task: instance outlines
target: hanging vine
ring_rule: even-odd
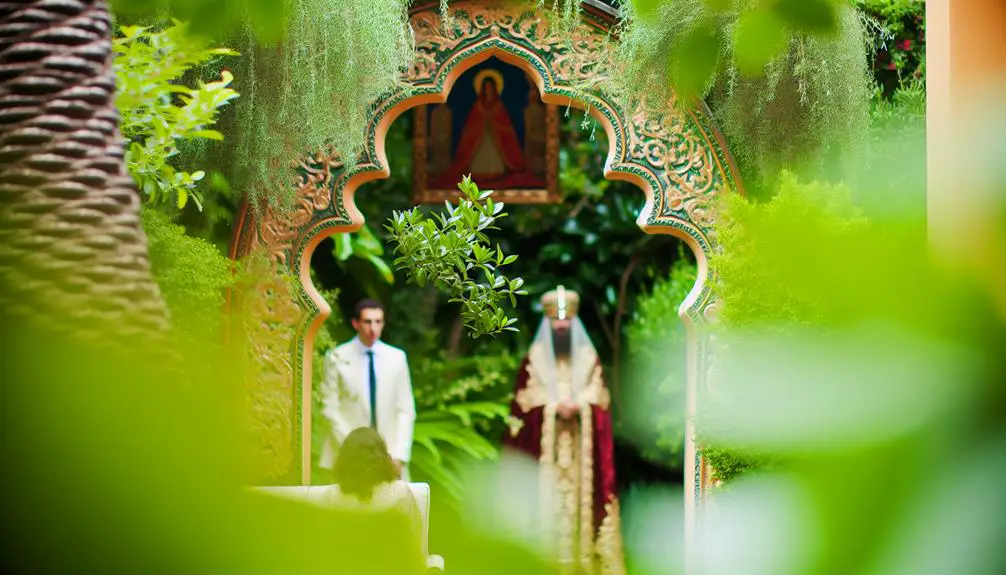
[[[771,180],[782,167],[820,170],[841,161],[853,161],[867,144],[868,113],[873,84],[867,66],[868,37],[856,9],[846,3],[821,0],[810,1],[832,12],[822,12],[821,21],[806,21],[806,14],[773,13],[757,0],[728,0],[718,9],[705,0],[667,0],[645,3],[649,9],[642,14],[631,2],[623,2],[612,89],[623,97],[626,105],[665,106],[662,95],[673,89],[683,105],[703,97],[707,101],[751,185]]]
[[[287,3],[288,25],[284,38],[278,45],[262,46],[249,28],[239,43],[243,57],[234,74],[242,99],[232,123],[234,147],[231,174],[236,184],[247,193],[250,202],[256,209],[267,203],[280,208],[289,205],[294,191],[292,161],[316,150],[331,149],[345,157],[355,157],[361,150],[369,107],[377,98],[397,86],[402,72],[413,59],[414,43],[407,17],[408,0],[283,0]]]

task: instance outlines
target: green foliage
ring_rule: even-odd
[[[707,447],[702,450],[702,456],[705,460],[715,471],[715,475],[718,480],[726,484],[749,471],[765,469],[761,462],[747,454],[736,450],[720,447]]]
[[[383,259],[384,248],[380,240],[376,238],[368,226],[365,224],[357,233],[346,233],[334,235],[334,246],[333,253],[337,261],[342,263],[353,257],[369,262],[378,272],[383,280],[389,284],[394,283],[394,275],[392,270]]]
[[[417,411],[412,460],[409,466],[415,477],[427,480],[438,487],[452,506],[458,507],[463,501],[462,474],[475,462],[497,459],[499,454],[498,441],[502,434],[509,411],[509,404],[514,378],[521,359],[508,353],[494,355],[480,355],[451,359],[423,356],[413,364],[413,385]]]
[[[141,211],[142,221],[147,237],[151,270],[172,315],[174,329],[186,343],[222,343],[221,325],[225,291],[234,284],[231,260],[220,254],[216,247],[204,240],[186,235],[184,228],[172,223],[167,215],[146,205]]]
[[[458,185],[463,195],[458,205],[445,204],[446,214],[438,214],[436,219],[429,219],[417,208],[394,214],[387,227],[395,244],[395,269],[406,270],[409,280],[423,287],[427,282],[452,296],[450,301],[462,303],[462,316],[473,337],[496,334],[505,331],[517,331],[515,318],[508,317],[499,304],[506,297],[515,307],[517,295],[526,295],[521,278],[508,279],[499,272],[503,267],[514,262],[518,256],[504,254],[498,245],[494,251],[488,244],[487,231],[496,229],[495,221],[506,216],[502,211],[504,204],[491,201],[492,190],[481,192],[468,176]],[[484,282],[476,281],[480,274]]]
[[[173,205],[182,210],[191,198],[201,210],[203,198],[197,187],[206,174],[201,170],[191,172],[180,170],[172,163],[178,154],[180,141],[203,140],[219,140],[224,137],[211,127],[216,123],[219,110],[239,95],[229,87],[234,77],[225,70],[218,80],[191,87],[182,83],[182,78],[194,68],[223,56],[237,55],[231,50],[209,47],[206,42],[190,35],[186,25],[176,22],[163,29],[123,26],[114,40],[114,67],[117,83],[116,104],[121,114],[121,129],[127,141],[125,159],[130,173],[149,202],[158,205]]]
[[[927,172],[926,89],[923,81],[913,80],[905,83],[894,92],[891,98],[875,97],[872,103],[870,133],[870,157],[862,166],[858,176],[851,180],[857,202],[871,213],[922,213],[926,208],[925,192]]]
[[[274,42],[282,38],[287,22],[288,6],[285,2],[276,0],[215,0],[211,2],[200,0],[110,0],[115,16],[130,22],[147,21],[171,17],[192,23],[192,32],[203,37],[223,37],[237,29],[246,26],[252,29],[262,42]]]
[[[885,97],[890,97],[906,82],[925,80],[925,2],[921,0],[854,0],[854,4],[858,7],[868,28],[873,32],[874,55],[872,62],[875,77]]]
[[[755,328],[786,334],[796,327],[825,329],[851,319],[845,316],[850,297],[830,298],[820,290],[820,283],[804,281],[806,277],[835,277],[835,285],[841,285],[840,276],[859,273],[853,263],[863,256],[850,250],[856,238],[866,233],[868,223],[852,201],[848,189],[820,183],[800,183],[793,174],[783,173],[777,192],[769,202],[759,204],[738,196],[727,197],[716,228],[721,250],[711,258],[710,265],[718,271],[713,286],[722,307],[717,320],[725,330]],[[772,454],[754,451],[746,446],[713,442],[703,447],[703,454],[713,466],[719,479],[726,482],[744,473],[765,468]],[[814,246],[813,255],[798,257],[793,254],[793,245]],[[701,422],[699,428],[700,443],[705,441]]]
[[[881,316],[885,322],[900,322],[915,329],[927,330],[952,324],[949,310],[941,308],[933,294],[942,288],[920,273],[920,251],[916,239],[925,235],[914,224],[908,228],[881,226],[866,218],[846,187],[800,182],[790,174],[783,174],[777,194],[768,203],[755,203],[740,197],[726,198],[716,229],[721,248],[710,260],[717,273],[713,286],[722,306],[717,319],[725,334],[745,334],[753,330],[762,337],[782,338],[795,336],[828,338]],[[765,447],[719,437],[706,446],[726,468],[725,476],[760,468],[781,455]],[[703,419],[699,424],[700,441],[707,442],[704,428],[713,425],[721,430],[734,428],[730,421]],[[927,286],[931,293],[893,290],[907,281]],[[892,264],[905,275],[896,282],[890,281]],[[711,407],[725,398],[712,396]],[[813,393],[813,384],[808,381],[807,393]],[[849,384],[857,380],[850,374]]]
[[[683,463],[684,421],[687,377],[686,364],[686,330],[678,315],[678,309],[696,282],[697,266],[686,257],[684,246],[680,246],[678,256],[668,277],[656,280],[650,293],[639,294],[636,301],[636,310],[625,330],[629,361],[625,386],[625,414],[623,426],[629,439],[639,446],[643,457],[659,465],[681,471]]]
[[[565,36],[569,36],[580,22],[582,11],[582,0],[537,0],[537,8],[540,10],[550,9],[552,14],[552,23],[557,32]]]
[[[861,21],[852,7],[832,1],[758,3],[747,0],[731,0],[716,6],[705,0],[651,1],[645,14],[627,3],[622,7],[626,18],[618,48],[614,91],[625,94],[629,107],[639,100],[658,109],[664,101],[646,102],[673,87],[682,105],[706,97],[751,187],[768,184],[782,167],[820,170],[842,157],[852,164],[855,152],[865,145],[870,85],[866,64],[866,40]]]
[[[758,204],[737,195],[727,196],[717,224],[718,251],[711,259],[710,266],[718,271],[713,286],[723,306],[717,320],[727,327],[742,327],[754,325],[824,325],[843,320],[842,309],[826,307],[828,301],[817,290],[818,286],[800,280],[805,277],[841,276],[857,273],[850,265],[863,256],[849,251],[850,240],[865,233],[867,222],[853,203],[848,188],[820,183],[800,183],[793,174],[783,173],[776,195],[768,203]],[[812,257],[798,258],[792,256],[793,245],[817,246]],[[765,229],[787,230],[791,233],[763,234]],[[774,263],[771,267],[765,265],[766,260]]]
[[[296,175],[291,164],[299,159],[334,149],[351,167],[362,145],[368,110],[376,99],[400,84],[400,74],[414,58],[412,36],[407,23],[407,0],[282,0],[288,15],[288,25],[282,42],[277,46],[262,46],[249,31],[240,42],[244,56],[236,67],[236,75],[243,100],[230,129],[234,146],[230,169],[235,185],[246,192],[254,208],[261,208],[264,202],[279,208],[290,207]]]

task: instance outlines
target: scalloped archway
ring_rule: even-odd
[[[383,141],[390,124],[408,109],[425,104],[445,102],[455,80],[469,68],[493,56],[524,69],[536,83],[545,103],[584,107],[605,128],[610,146],[603,176],[632,182],[642,190],[647,200],[636,221],[646,233],[669,233],[683,239],[695,253],[699,266],[698,280],[678,312],[689,327],[689,410],[695,412],[695,391],[703,386],[710,359],[705,339],[695,328],[705,322],[714,302],[706,280],[709,274],[707,256],[714,247],[710,234],[715,197],[741,187],[730,157],[705,108],[680,112],[669,97],[667,113],[660,121],[639,111],[622,110],[615,98],[599,89],[576,89],[593,85],[611,51],[604,39],[614,20],[602,11],[586,10],[571,42],[554,34],[535,9],[470,1],[451,4],[459,33],[445,36],[436,6],[415,7],[411,16],[417,49],[415,65],[403,75],[404,86],[372,106],[362,159],[350,169],[335,156],[317,156],[299,161],[300,180],[295,212],[281,216],[268,210],[260,217],[246,207],[235,229],[231,254],[235,259],[261,250],[300,279],[291,293],[272,285],[281,296],[260,311],[273,332],[284,335],[253,342],[258,357],[268,374],[257,383],[256,399],[272,405],[257,410],[272,482],[310,482],[311,361],[314,335],[331,311],[310,281],[310,255],[319,242],[332,234],[357,230],[364,221],[353,200],[359,185],[389,176]],[[686,468],[694,471],[686,476],[686,515],[692,516],[708,479],[689,424],[686,440]]]

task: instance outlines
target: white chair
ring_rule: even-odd
[[[445,564],[442,556],[429,554],[428,545],[430,500],[430,486],[425,483],[408,483],[421,513],[421,547],[426,563],[428,573],[443,573]],[[255,489],[286,498],[304,501],[321,505],[328,486],[320,485],[314,486],[277,486],[259,487]]]

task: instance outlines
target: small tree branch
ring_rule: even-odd
[[[594,300],[594,309],[602,327],[604,333],[609,344],[613,349],[615,345],[614,334],[611,327],[607,323],[598,301]]]

